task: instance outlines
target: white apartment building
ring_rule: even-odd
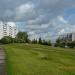
[[[72,35],[72,41],[75,41],[75,32],[73,32]]]
[[[15,38],[17,33],[17,29],[15,23],[13,22],[4,22],[0,21],[0,39],[4,37],[5,36],[12,36],[10,37]]]

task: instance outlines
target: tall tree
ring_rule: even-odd
[[[42,44],[42,40],[40,36],[39,40],[39,44]]]
[[[18,39],[23,41],[26,42],[28,41],[28,36],[27,32],[19,32],[17,35],[17,37]]]

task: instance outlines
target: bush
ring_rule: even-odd
[[[59,43],[55,43],[54,45],[55,47],[59,47]]]
[[[17,38],[13,38],[9,36],[7,36],[3,37],[0,41],[2,44],[16,43],[30,43],[30,40],[28,38],[28,34],[25,32],[19,32],[16,37]]]
[[[7,36],[3,37],[0,41],[2,44],[8,44],[13,42],[13,40],[10,36]]]
[[[75,41],[69,41],[68,43],[67,41],[67,46],[70,48],[74,48],[75,46]]]
[[[65,48],[66,44],[66,42],[61,42],[59,46]]]
[[[61,47],[65,48],[66,44],[66,42],[62,42],[58,43],[56,42],[54,46],[57,47]]]
[[[44,40],[43,39],[42,44],[45,45],[51,46],[51,42],[50,41],[46,41]]]
[[[33,44],[37,44],[39,42],[35,39],[33,39],[32,42]]]

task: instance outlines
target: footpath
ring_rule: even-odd
[[[1,47],[0,50],[0,75],[8,75],[6,74],[6,70],[5,59],[5,53],[3,49]]]

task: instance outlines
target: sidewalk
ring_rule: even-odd
[[[0,75],[6,75],[5,64],[5,54],[3,50],[3,49],[0,48]]]

